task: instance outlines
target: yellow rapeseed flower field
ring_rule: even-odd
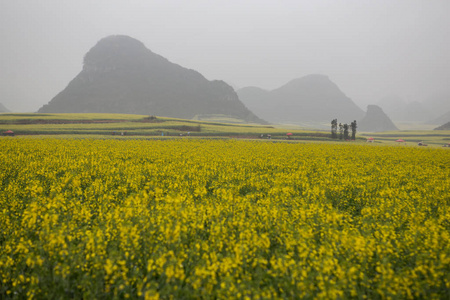
[[[20,139],[2,138],[0,142],[0,299],[42,298],[111,299],[118,298],[173,299],[314,299],[439,299],[450,298],[450,152],[445,149],[376,146],[370,145],[302,144],[239,141],[179,140],[154,141],[81,139]]]

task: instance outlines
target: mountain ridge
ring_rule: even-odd
[[[368,105],[366,114],[363,119],[358,122],[358,127],[360,131],[375,132],[387,131],[391,131],[398,130],[396,126],[392,121],[384,112],[382,108],[376,105]]]
[[[1,102],[0,105],[0,113],[6,113],[11,111],[9,110],[8,110]]]
[[[340,120],[349,121],[356,119],[361,119],[364,115],[364,111],[360,108],[340,90],[338,86],[325,75],[317,74],[311,74],[300,78],[296,78],[281,86],[275,89],[267,91],[263,89],[255,87],[246,87],[236,91],[243,103],[256,114],[264,119],[274,123],[305,122],[311,121],[316,122],[328,122],[336,118]]]
[[[416,101],[408,102],[396,95],[386,96],[376,103],[379,106],[395,121],[424,122],[427,124],[438,124],[442,122],[434,123],[442,116],[442,112],[446,112],[450,111],[450,95],[446,94],[438,94],[427,98],[422,102]]]
[[[450,130],[450,121],[434,129],[435,130]]]
[[[68,86],[54,97],[50,102],[39,109],[38,113],[53,112],[78,113],[91,112],[145,114],[190,119],[202,114],[228,116],[239,119],[249,123],[267,123],[250,111],[239,99],[234,89],[223,81],[217,80],[209,81],[197,71],[180,66],[146,48],[142,42],[128,36],[116,35],[103,38],[85,54],[82,71],[69,82]]]

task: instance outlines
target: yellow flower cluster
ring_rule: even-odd
[[[183,140],[151,141],[76,139],[22,139],[0,139],[0,295],[1,299],[30,298],[96,298],[191,299],[206,298],[283,299],[287,298],[432,299],[450,298],[450,152],[443,149],[356,145],[304,144],[235,141]]]

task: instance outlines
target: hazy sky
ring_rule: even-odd
[[[209,79],[222,79],[235,87],[256,86],[267,89],[277,88],[292,79],[315,73],[328,75],[345,93],[364,109],[366,104],[375,103],[385,96],[397,95],[408,101],[422,100],[434,94],[450,93],[450,0],[355,0],[351,1],[329,0],[294,0],[286,1],[251,0],[158,1],[144,0],[72,0],[0,0],[0,102],[13,111],[35,111],[52,99],[81,71],[83,55],[103,37],[116,34],[128,35],[141,41],[151,50],[182,66],[197,70]]]

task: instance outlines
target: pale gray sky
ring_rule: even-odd
[[[222,79],[236,87],[255,86],[267,89],[279,87],[292,79],[315,73],[328,75],[345,93],[364,109],[367,104],[377,102],[386,95],[397,95],[408,101],[420,101],[434,94],[450,93],[450,0],[320,0],[316,1],[304,0],[214,0],[175,1],[171,0],[76,0],[0,0],[0,102],[13,111],[35,111],[57,94],[81,71],[83,55],[103,37],[115,34],[129,35],[141,41],[151,50],[182,66],[197,70],[209,79]]]

